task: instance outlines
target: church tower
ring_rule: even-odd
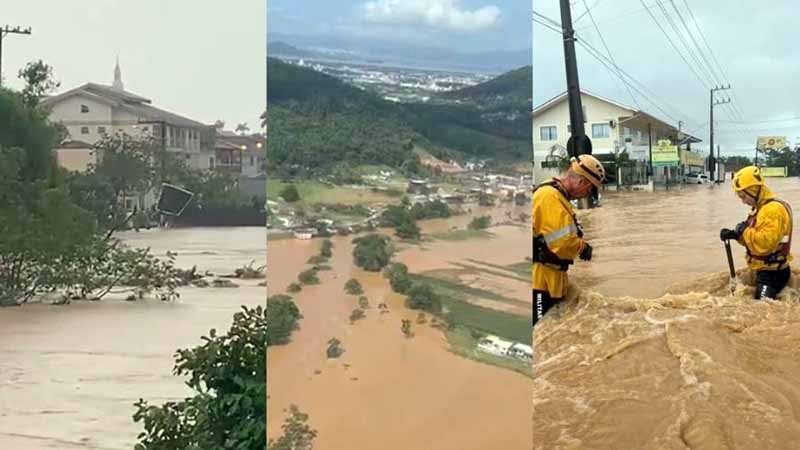
[[[121,74],[121,70],[119,64],[119,59],[118,56],[114,73],[114,80],[112,86],[115,90],[124,91],[124,86],[122,80]]]

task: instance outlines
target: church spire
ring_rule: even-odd
[[[121,74],[121,70],[119,64],[119,58],[117,55],[117,59],[116,66],[114,72],[114,81],[112,87],[117,90],[122,91],[124,90],[124,86],[122,80]]]

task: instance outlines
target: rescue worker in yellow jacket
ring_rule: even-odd
[[[755,299],[775,299],[787,284],[791,274],[790,264],[792,260],[791,249],[793,220],[791,207],[788,203],[777,198],[766,185],[760,169],[754,165],[739,170],[733,177],[733,190],[742,202],[751,207],[747,220],[740,223],[733,229],[721,229],[720,240],[735,240],[746,248],[748,268],[756,274],[756,284]]]
[[[590,196],[593,189],[599,188],[605,178],[605,169],[597,159],[590,155],[581,155],[572,159],[570,167],[565,174],[543,183],[536,188],[532,197],[533,255],[532,288],[534,305],[533,326],[565,295],[568,281],[567,270],[576,257],[589,262],[592,257],[592,248],[583,238],[583,232],[576,218],[570,200],[580,199]]]

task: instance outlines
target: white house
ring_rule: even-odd
[[[148,135],[156,137],[167,151],[175,153],[186,159],[189,166],[196,169],[207,169],[214,166],[215,131],[214,127],[153,106],[150,99],[125,91],[121,76],[121,71],[117,62],[113,84],[109,86],[93,83],[88,83],[62,93],[44,99],[41,104],[49,109],[51,120],[64,126],[68,132],[70,140],[84,142],[92,145],[107,135],[117,132],[123,132],[136,136]]]
[[[483,351],[498,356],[508,356],[508,350],[515,344],[493,335],[489,335],[481,339],[478,343],[478,348]]]
[[[586,135],[592,139],[593,154],[604,160],[603,155],[610,156],[615,155],[622,151],[627,151],[630,159],[642,162],[649,161],[650,145],[656,146],[659,140],[666,139],[684,144],[700,142],[697,138],[681,132],[677,127],[641,110],[582,90],[581,95]],[[535,108],[533,112],[534,182],[539,182],[558,174],[558,159],[567,157],[566,146],[571,133],[567,92],[566,91]]]

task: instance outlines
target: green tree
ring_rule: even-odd
[[[328,358],[337,358],[343,354],[345,350],[341,346],[341,342],[337,338],[333,338],[328,341],[328,347],[326,350],[326,354]]]
[[[317,276],[317,269],[312,268],[302,272],[298,275],[298,279],[302,284],[306,285],[310,285],[319,284],[319,279]]]
[[[474,217],[469,224],[468,228],[472,230],[483,230],[488,228],[491,224],[491,216],[486,215],[484,216]]]
[[[283,435],[276,439],[270,439],[267,445],[267,450],[313,450],[313,441],[317,436],[317,431],[311,428],[307,423],[309,418],[307,414],[302,413],[296,405],[290,405],[288,412],[289,416],[282,426]]]
[[[302,290],[302,286],[298,283],[293,282],[287,287],[287,291],[290,293],[296,293],[301,291]]]
[[[412,284],[411,280],[408,273],[408,268],[405,264],[399,263],[392,263],[384,270],[384,276],[389,279],[392,290],[397,293],[404,294],[408,292]]]
[[[271,296],[267,299],[266,308],[266,320],[268,327],[266,334],[266,342],[268,346],[273,345],[280,345],[288,343],[292,332],[297,329],[299,320],[302,316],[298,308],[290,296],[280,294]]]
[[[364,293],[362,286],[357,279],[351,278],[345,284],[344,288],[346,293],[353,295],[360,295]]]
[[[432,287],[427,284],[423,284],[414,284],[407,293],[406,306],[411,309],[419,309],[433,313],[437,313],[441,311],[441,302]]]
[[[395,231],[397,236],[403,239],[418,239],[421,237],[421,233],[420,229],[409,215],[406,219],[397,226]]]
[[[283,187],[279,195],[287,202],[292,203],[296,202],[300,200],[300,196],[298,191],[295,185],[290,184]]]
[[[388,264],[393,253],[393,249],[390,238],[386,236],[378,234],[371,234],[352,240],[355,245],[353,251],[354,261],[355,265],[369,271],[378,272]]]
[[[351,324],[365,317],[364,311],[361,309],[354,309],[351,313],[349,317],[350,322]]]
[[[150,405],[141,398],[135,405],[137,409],[133,417],[136,423],[142,423],[144,430],[139,436],[139,441],[135,446],[135,450],[240,449],[262,449],[266,447],[266,357],[267,313],[263,307],[250,308],[243,307],[243,311],[235,313],[231,329],[225,335],[219,335],[212,329],[202,345],[191,349],[179,350],[176,356],[175,375],[188,377],[187,386],[194,390],[194,395],[183,400],[166,402],[161,406]]]
[[[403,332],[404,336],[408,338],[413,337],[413,335],[411,321],[407,319],[402,319],[401,324],[401,331]]]
[[[21,93],[22,99],[25,104],[30,107],[35,107],[44,96],[60,87],[60,82],[56,81],[53,76],[53,67],[40,60],[30,62],[22,69],[18,73],[18,77],[26,83]]]
[[[331,240],[330,239],[326,239],[322,241],[320,252],[320,256],[321,255],[327,258],[333,257],[332,256],[332,250],[334,246]]]
[[[175,283],[171,281],[175,267],[154,257],[146,250],[130,249],[113,238],[113,227],[109,231],[107,211],[113,211],[113,206],[102,207],[101,203],[115,199],[105,184],[77,183],[57,169],[52,151],[58,139],[58,130],[49,123],[41,110],[24,102],[21,94],[0,89],[0,231],[0,304],[21,304],[43,292],[60,292],[66,297],[101,298],[117,285],[133,286],[143,292],[160,292],[163,298],[173,298]]]

